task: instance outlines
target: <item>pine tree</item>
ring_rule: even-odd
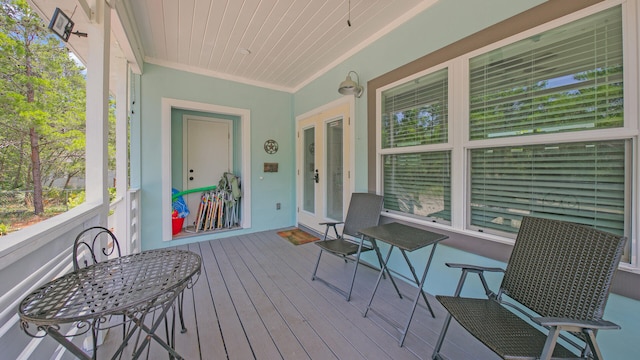
[[[25,0],[0,0],[0,173],[4,174],[0,179],[0,188],[32,188],[34,213],[38,215],[44,213],[43,186],[47,180],[51,181],[52,177],[64,175],[68,176],[71,169],[79,173],[84,170],[85,79],[82,73],[83,69],[70,58],[68,51],[48,29],[41,19],[29,7]],[[80,162],[82,171],[77,169]]]

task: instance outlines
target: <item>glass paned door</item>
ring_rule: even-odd
[[[327,166],[326,170],[328,175],[326,199],[327,201],[327,217],[333,219],[343,219],[343,189],[344,185],[343,178],[343,119],[340,118],[327,122],[325,126],[326,144]]]
[[[349,104],[344,104],[302,119],[298,122],[297,157],[298,223],[324,233],[324,227],[318,224],[327,221],[343,221],[344,212],[351,190],[349,164]]]
[[[307,212],[314,213],[315,211],[315,187],[316,181],[315,174],[316,170],[315,163],[315,126],[312,126],[303,130],[304,135],[303,138],[303,161],[304,165],[301,171],[303,173],[302,180],[302,185],[303,189],[302,196],[303,210]]]

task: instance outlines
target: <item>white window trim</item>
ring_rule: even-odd
[[[522,145],[522,138],[507,138],[470,141],[467,136],[469,129],[468,119],[469,87],[468,65],[471,58],[495,49],[532,36],[618,5],[622,6],[624,66],[624,98],[629,99],[638,99],[639,93],[640,33],[640,7],[637,0],[612,0],[603,2],[509,37],[446,62],[424,70],[376,89],[376,192],[382,194],[382,156],[388,154],[421,151],[452,150],[451,189],[462,190],[451,192],[451,226],[395,213],[384,214],[388,217],[478,238],[505,244],[514,244],[513,238],[478,232],[467,228],[467,204],[470,196],[469,181],[469,151],[474,148]],[[382,92],[386,90],[444,68],[449,67],[449,106],[448,143],[403,148],[381,149],[381,130]],[[538,135],[527,139],[527,145],[532,145],[571,140],[576,141],[591,141],[631,139],[633,148],[632,175],[631,194],[631,236],[627,241],[631,242],[630,263],[621,263],[621,268],[634,273],[640,273],[640,245],[637,240],[640,229],[640,168],[639,164],[640,154],[639,138],[640,134],[640,101],[624,101],[624,126],[620,128],[588,131],[581,132],[580,139],[575,139],[575,133],[561,133]]]
[[[241,218],[241,227],[246,229],[251,227],[251,157],[250,148],[251,144],[250,139],[250,110],[184,100],[168,98],[161,98],[161,135],[162,161],[161,165],[162,183],[162,214],[167,214],[171,213],[171,110],[175,108],[180,109],[214,113],[238,116],[240,119],[240,130],[242,139],[240,160],[242,169],[243,193],[241,200],[241,209],[244,209]],[[161,221],[162,231],[162,241],[169,241],[173,239],[171,227],[171,221]]]

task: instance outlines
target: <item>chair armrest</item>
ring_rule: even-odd
[[[446,263],[446,267],[447,266],[451,268],[458,268],[476,273],[487,271],[490,272],[504,272],[505,270],[501,268],[495,267],[487,267],[475,265],[466,264],[450,263]]]
[[[324,241],[328,239],[329,229],[332,227],[335,235],[335,238],[338,239],[342,237],[338,232],[337,227],[338,224],[342,224],[345,222],[341,221],[336,221],[338,222],[322,222],[318,224],[321,225],[326,225],[325,231],[324,234],[322,241]]]
[[[589,321],[555,317],[533,317],[532,320],[539,325],[550,327],[556,327],[560,329],[565,329],[571,331],[579,331],[582,329],[605,330],[616,330],[621,328],[620,326],[612,322],[604,320],[596,321]]]
[[[453,268],[458,268],[462,269],[462,273],[457,287],[454,296],[457,297],[459,296],[465,283],[467,274],[471,272],[472,273],[476,273],[479,277],[485,292],[488,298],[496,297],[496,294],[489,289],[488,285],[484,276],[484,272],[504,272],[505,270],[501,268],[493,267],[488,267],[473,265],[453,263],[446,263],[446,266]]]
[[[341,221],[339,222],[322,222],[318,224],[320,225],[335,226],[339,224],[343,224],[345,222]]]

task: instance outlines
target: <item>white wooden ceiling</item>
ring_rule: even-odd
[[[420,12],[433,4],[438,0],[350,0],[350,14],[348,0],[110,0],[128,9],[145,62],[285,91],[295,91]],[[28,0],[37,5],[45,16],[54,12],[50,8],[68,3],[66,12],[71,12],[78,3],[87,3],[87,0],[58,0],[53,2],[46,0]],[[82,39],[72,38],[69,46],[81,48]],[[243,54],[240,49],[247,49],[250,54]]]
[[[349,0],[132,0],[130,3],[144,48],[145,61],[152,63],[194,71],[265,86],[287,90],[297,89],[345,59],[350,55],[431,4],[435,0],[350,0],[350,27],[347,22],[349,18]],[[251,54],[242,54],[240,49],[248,49]]]

